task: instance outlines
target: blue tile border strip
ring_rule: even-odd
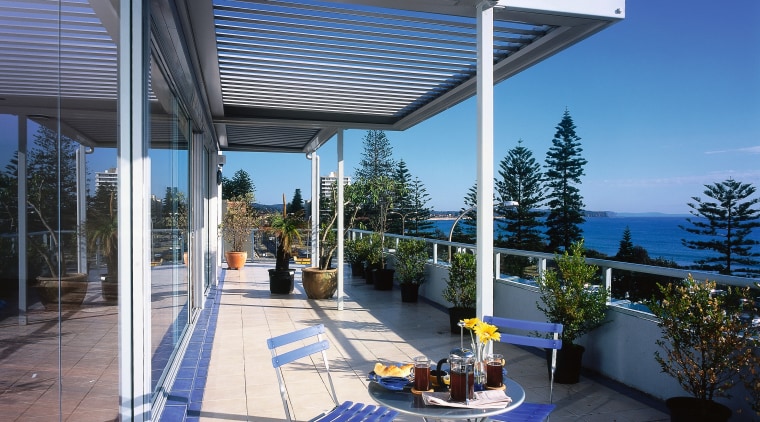
[[[184,355],[176,378],[169,392],[166,403],[159,420],[169,422],[195,422],[199,420],[201,407],[208,374],[208,370],[216,329],[219,311],[219,302],[224,280],[224,268],[217,286],[211,287],[205,301],[205,305],[199,317]]]

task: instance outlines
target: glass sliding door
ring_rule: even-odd
[[[116,153],[117,125],[117,45],[112,36],[119,32],[118,21],[100,19],[115,14],[109,1],[94,7],[87,1],[0,2],[0,15],[4,21],[0,49],[0,151],[0,392],[2,420],[113,420],[119,415],[118,372],[118,297],[110,296],[105,282],[116,284],[113,251],[116,228],[110,206],[118,195],[115,182],[107,176],[117,174]]]
[[[189,271],[186,263],[189,244],[189,221],[190,179],[188,170],[190,165],[190,141],[191,137],[190,122],[173,92],[169,88],[164,75],[154,65],[151,74],[151,84],[158,99],[151,104],[150,177],[151,181],[150,188],[152,201],[151,214],[151,332],[152,370],[151,383],[154,393],[158,392],[176,355],[180,344],[187,330],[191,313],[189,297]]]

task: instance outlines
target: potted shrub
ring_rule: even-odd
[[[386,176],[381,176],[370,179],[365,185],[366,197],[377,212],[371,219],[374,232],[379,234],[378,240],[373,237],[371,254],[370,258],[375,267],[372,272],[372,279],[375,289],[380,290],[392,290],[395,269],[386,268],[385,251],[385,236],[388,226],[388,218],[389,212],[393,209],[394,203],[400,193],[401,185],[395,180]]]
[[[427,245],[425,241],[420,239],[404,239],[399,242],[395,255],[395,264],[396,274],[399,280],[402,294],[402,302],[416,302],[418,298],[418,293],[419,287],[424,281],[424,277],[425,265],[428,260]]]
[[[741,311],[738,298],[749,298],[749,289],[727,289],[723,295],[716,288],[716,282],[697,282],[690,276],[681,283],[659,285],[662,300],[652,300],[649,304],[651,311],[659,320],[658,325],[662,331],[662,338],[656,342],[663,350],[655,352],[655,357],[663,372],[675,378],[689,397],[673,397],[665,401],[671,413],[671,421],[724,421],[729,419],[732,413],[729,408],[714,401],[715,397],[729,397],[729,391],[739,380],[740,374],[751,371],[754,363],[753,348],[756,340],[752,339],[751,321],[740,317]]]
[[[90,250],[102,251],[107,269],[105,276],[101,276],[101,294],[106,302],[116,302],[118,298],[118,238],[117,201],[115,188],[105,185],[98,188],[92,202],[91,211],[86,226],[87,237]]]
[[[288,294],[292,292],[294,287],[295,270],[289,267],[293,254],[294,247],[301,243],[301,236],[300,231],[304,226],[304,221],[301,213],[287,214],[285,198],[283,194],[283,209],[281,214],[275,214],[272,218],[269,226],[266,231],[273,234],[277,239],[277,245],[274,269],[269,269],[270,293],[277,294]]]
[[[338,247],[337,231],[334,229],[338,216],[336,203],[337,199],[337,190],[333,188],[331,196],[323,200],[323,209],[327,211],[326,220],[320,224],[320,250],[318,267],[303,268],[302,273],[302,279],[304,290],[309,299],[328,299],[332,297],[337,289],[337,269],[332,267],[332,260]],[[345,202],[347,206],[343,209],[348,214],[342,235],[344,236],[352,226],[359,210],[358,206],[349,206],[356,203],[353,195],[358,191],[347,186],[345,193]]]
[[[254,199],[252,192],[243,195],[234,197],[227,201],[226,208],[220,227],[224,238],[230,245],[230,250],[225,253],[228,269],[238,269],[243,268],[247,259],[247,252],[244,247],[251,241],[251,233],[257,222],[255,214],[251,205]]]
[[[346,261],[351,267],[352,276],[364,276],[364,261],[360,254],[359,245],[359,240],[347,239],[344,243],[344,257]]]
[[[44,126],[40,126],[34,137],[35,146],[28,151],[27,162],[27,190],[26,203],[28,211],[27,229],[28,245],[31,251],[29,270],[33,274],[40,270],[33,284],[46,310],[56,311],[64,309],[77,309],[83,303],[88,287],[88,276],[84,273],[69,272],[68,257],[75,254],[80,234],[85,237],[84,228],[77,228],[76,213],[72,212],[76,207],[78,194],[75,166],[78,144],[65,136],[61,136]]]
[[[562,335],[562,349],[558,350],[555,377],[556,382],[567,384],[577,383],[579,379],[583,353],[586,349],[575,343],[576,339],[603,324],[606,317],[608,291],[602,286],[594,285],[593,281],[598,280],[598,267],[585,263],[583,240],[571,244],[570,251],[566,251],[560,256],[556,256],[557,269],[548,269],[537,280],[541,300],[537,304],[538,309],[542,311],[550,322],[561,323],[564,327]]]
[[[458,325],[459,321],[476,317],[476,279],[477,271],[475,255],[465,252],[453,254],[446,287],[443,291],[443,298],[452,305],[449,309],[450,327],[452,334],[460,334],[460,329]]]

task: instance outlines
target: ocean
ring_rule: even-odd
[[[582,225],[584,241],[586,249],[592,249],[612,257],[617,253],[625,228],[629,227],[631,234],[631,240],[634,245],[643,247],[649,254],[651,258],[662,258],[673,261],[682,266],[693,265],[694,261],[716,253],[708,251],[692,250],[682,245],[681,239],[696,240],[698,237],[682,229],[678,226],[691,227],[685,216],[616,216],[614,217],[587,217],[586,222]],[[434,226],[448,235],[454,220],[433,220]],[[749,238],[760,241],[760,230],[755,230]],[[760,253],[760,244],[753,250]]]

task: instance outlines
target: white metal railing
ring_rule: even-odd
[[[587,348],[584,354],[584,366],[609,378],[661,399],[684,394],[677,382],[663,373],[654,358],[654,352],[660,350],[655,341],[662,336],[656,319],[643,304],[635,303],[622,299],[610,299],[607,320],[603,326],[580,338],[577,342]],[[494,252],[495,274],[493,305],[494,316],[542,321],[546,318],[537,308],[537,303],[540,299],[537,286],[530,280],[499,273],[500,255],[508,255],[528,257],[534,261],[538,271],[545,270],[548,262],[555,260],[554,254],[496,248]],[[658,276],[669,279],[684,278],[691,274],[697,279],[710,279],[724,285],[739,286],[752,286],[756,279],[652,266],[589,258],[587,262],[599,266],[602,271],[602,282],[609,287],[614,283],[612,270],[627,271]],[[438,259],[437,250],[442,247],[446,250],[450,244],[453,248],[475,250],[475,245],[435,239],[421,239],[432,245],[431,259],[426,268],[426,280],[420,287],[420,297],[441,307],[451,306],[441,297],[448,275],[449,261]],[[740,383],[731,390],[732,398],[718,400],[734,409],[741,409],[744,414],[754,414],[746,401],[747,393]],[[369,231],[353,230],[350,238],[368,235]],[[386,234],[396,244],[401,239],[412,237]]]

